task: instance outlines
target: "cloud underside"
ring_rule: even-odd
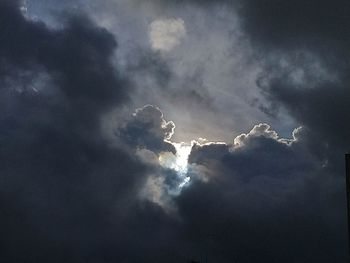
[[[24,18],[20,1],[2,0],[0,4],[0,236],[1,262],[185,262],[190,258],[208,257],[208,262],[308,262],[347,262],[346,208],[344,188],[343,155],[349,147],[349,67],[344,58],[348,51],[349,38],[344,16],[349,9],[349,2],[338,0],[331,5],[326,1],[295,1],[292,5],[275,0],[242,2],[239,11],[245,38],[249,39],[263,68],[256,80],[257,86],[269,103],[263,110],[272,114],[283,109],[302,127],[294,130],[289,139],[281,138],[273,128],[264,123],[253,126],[251,130],[232,139],[232,143],[212,143],[194,142],[188,158],[186,173],[192,180],[181,191],[177,188],[185,179],[170,165],[162,165],[161,160],[176,158],[178,145],[171,142],[176,124],[167,120],[159,108],[149,104],[125,115],[125,109],[133,95],[133,75],[120,73],[118,64],[113,61],[118,50],[115,36],[82,14],[63,14],[63,26],[54,29],[37,20]],[[151,45],[154,49],[166,51],[175,48],[186,35],[184,21],[175,19],[155,21],[150,26]],[[330,20],[324,19],[332,10],[334,15]]]

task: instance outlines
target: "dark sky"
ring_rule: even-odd
[[[281,263],[344,263],[349,262],[347,232],[344,155],[350,148],[350,86],[350,2],[343,0],[326,1],[232,0],[203,1],[77,0],[66,1],[50,0],[0,0],[0,262],[134,263],[203,261],[219,263],[253,263],[258,262]]]

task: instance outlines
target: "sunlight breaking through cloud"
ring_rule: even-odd
[[[179,143],[171,142],[171,144],[175,147],[176,151],[175,155],[169,152],[160,154],[159,158],[159,162],[161,166],[174,170],[182,180],[182,181],[179,185],[180,189],[188,184],[191,178],[187,176],[188,168],[188,158],[190,154],[192,146],[191,144],[185,143],[183,142]]]

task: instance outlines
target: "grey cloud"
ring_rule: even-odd
[[[346,131],[349,129],[348,124],[347,117],[350,113],[347,106],[347,102],[349,98],[347,90],[348,77],[338,68],[339,72],[333,73],[331,69],[328,71],[331,76],[330,78],[320,81],[318,72],[313,72],[306,73],[308,77],[299,84],[289,80],[289,71],[275,64],[268,64],[267,68],[258,80],[258,84],[269,99],[272,105],[286,108],[291,115],[303,125],[311,129],[319,138],[322,142],[326,142],[334,147],[344,147],[343,152],[349,143]],[[306,66],[299,66],[302,69],[308,70]]]
[[[350,8],[349,2],[345,0],[330,1],[326,0],[318,1],[308,1],[306,2],[301,0],[290,2],[270,0],[266,1],[258,1],[253,0],[242,3],[242,18],[245,29],[252,39],[253,43],[258,45],[263,45],[266,47],[271,47],[276,49],[288,47],[292,49],[296,49],[312,47],[314,50],[323,51],[323,58],[330,58],[332,53],[344,52],[338,48],[347,48],[349,44],[349,28],[346,26],[348,22],[347,14]],[[332,48],[330,53],[328,48]]]
[[[339,146],[343,154],[349,144],[345,130],[349,130],[347,118],[349,112],[345,102],[349,100],[347,89],[349,78],[349,66],[344,59],[349,53],[349,39],[348,16],[350,5],[348,1],[300,1],[286,2],[270,0],[271,1],[246,1],[242,6],[241,18],[243,29],[256,49],[256,54],[262,60],[263,70],[256,82],[271,103],[271,108],[274,112],[278,107],[286,109],[291,116],[299,123],[312,130],[316,141],[328,144],[333,150],[328,150],[334,152]]]
[[[118,127],[116,128],[115,132],[116,136],[121,138],[127,144],[134,148],[144,148],[157,153],[164,151],[175,153],[176,151],[174,147],[171,143],[164,141],[170,139],[174,132],[175,124],[171,121],[166,121],[163,116],[163,114],[160,109],[151,105],[147,105],[143,107],[136,110],[129,119],[128,119]]]
[[[148,202],[141,202],[137,197],[139,190],[145,182],[148,168],[137,159],[117,147],[110,147],[100,132],[100,118],[111,109],[123,103],[127,97],[128,81],[119,77],[110,61],[117,44],[114,37],[105,30],[96,26],[84,16],[69,17],[65,27],[55,30],[48,28],[45,24],[25,19],[20,12],[17,1],[0,1],[0,34],[1,73],[0,104],[0,182],[1,226],[0,249],[2,262],[58,262],[111,261],[120,262],[131,258],[133,262],[140,261],[137,255],[131,256],[137,247],[143,258],[151,257],[158,245],[150,245],[146,236],[149,232],[140,222],[149,222],[148,228],[154,228],[158,223],[171,229],[172,220],[164,216],[164,211]],[[141,240],[142,246],[136,244],[135,235]]]
[[[267,262],[328,262],[334,260],[338,262],[347,262],[346,239],[345,195],[343,187],[344,181],[339,176],[338,171],[324,164],[323,160],[313,154],[313,150],[308,143],[308,130],[299,129],[294,132],[294,139],[289,141],[276,137],[277,133],[264,124],[253,127],[251,132],[239,139],[242,145],[211,144],[194,146],[189,160],[194,175],[192,183],[177,199],[180,213],[188,223],[188,233],[193,240],[193,249],[199,249],[203,245],[208,253],[217,254],[210,257],[219,258],[223,262],[241,261],[248,262],[262,261]]]
[[[78,13],[80,9],[92,11],[99,4],[84,6],[82,1],[51,1],[46,3],[66,9],[75,6],[76,15],[64,15],[58,26],[53,28],[38,19],[27,20],[19,11],[18,2],[2,0],[0,4],[0,187],[1,225],[0,249],[2,262],[185,262],[189,257],[198,258],[206,253],[210,262],[348,262],[346,247],[346,215],[342,156],[350,144],[348,136],[348,64],[343,58],[348,52],[347,1],[336,0],[332,6],[326,1],[243,1],[231,18],[231,9],[216,9],[215,16],[210,15],[214,6],[234,1],[204,1],[199,13],[193,12],[194,5],[179,1],[148,13],[144,5],[132,27],[140,30],[146,26],[143,15],[151,20],[162,14],[187,17],[197,14],[193,28],[187,26],[187,32],[204,31],[193,41],[189,52],[180,48],[167,56],[151,53],[119,56],[114,35]],[[270,112],[285,109],[302,128],[295,130],[290,139],[279,138],[277,132],[266,124],[257,125],[251,131],[236,138],[236,144],[194,144],[189,160],[190,185],[176,196],[170,194],[179,183],[179,177],[173,170],[160,167],[157,162],[160,151],[176,152],[172,145],[163,141],[173,133],[174,124],[166,121],[161,111],[153,106],[142,107],[132,116],[125,116],[119,106],[125,103],[173,103],[166,111],[167,118],[174,119],[172,115],[188,116],[188,123],[195,132],[222,134],[233,129],[232,115],[241,114],[242,122],[254,123],[253,117],[240,102],[258,75],[256,84],[271,105]],[[161,197],[176,208],[169,213],[157,200],[141,198],[140,194],[150,178],[160,179]],[[101,119],[113,109],[117,112],[115,142],[112,146],[102,133]],[[242,25],[243,32],[230,31],[231,35],[244,40],[235,48],[245,58],[227,62],[224,58],[232,56],[231,38],[221,38],[236,20]],[[143,35],[135,39],[128,29],[120,30],[136,17],[131,17],[118,22],[123,47],[131,42],[147,41]],[[219,83],[230,88],[222,89],[224,98],[238,98],[234,107],[229,107],[226,100],[213,101]],[[180,62],[172,64],[178,55],[187,59],[184,68]],[[43,1],[33,1],[27,7],[43,7]],[[256,66],[250,59],[257,59],[262,70],[256,74]],[[113,15],[115,11],[106,1],[100,11],[107,7]],[[201,125],[194,125],[194,117],[202,118]],[[233,81],[246,71],[249,77]],[[223,70],[217,75],[207,75],[217,69]],[[215,106],[223,106],[225,111],[216,111]],[[121,57],[136,60],[119,62]],[[142,81],[148,79],[151,84],[142,86]],[[187,114],[192,105],[196,113]],[[242,89],[230,89],[232,83]],[[48,16],[42,9],[37,15]],[[138,88],[144,96],[136,97]],[[245,127],[237,118],[235,124]],[[233,74],[231,69],[243,67]],[[119,10],[118,15],[131,7]],[[224,121],[219,113],[226,113]],[[256,86],[250,91],[255,94]],[[127,151],[125,145],[133,149]]]
[[[348,121],[349,111],[347,105],[349,98],[347,90],[349,79],[349,67],[344,61],[349,45],[347,15],[350,7],[348,1],[295,1],[291,2],[277,1],[244,1],[239,11],[244,33],[253,47],[256,57],[263,65],[261,74],[257,81],[258,86],[271,104],[269,111],[286,110],[302,128],[294,134],[294,142],[276,140],[275,133],[266,134],[266,127],[237,138],[238,142],[243,141],[243,147],[232,150],[230,146],[218,145],[195,146],[189,159],[205,176],[205,180],[199,184],[195,184],[182,194],[183,209],[189,215],[207,219],[198,228],[193,223],[192,228],[197,230],[192,236],[200,236],[210,244],[211,236],[216,240],[223,240],[230,245],[226,250],[228,254],[238,239],[237,250],[230,255],[237,260],[279,262],[327,262],[331,261],[344,262],[348,260],[347,249],[344,180],[344,153],[349,150]],[[200,231],[211,229],[209,225],[216,224],[220,228],[215,231]],[[206,183],[207,178],[211,178],[211,183]]]
[[[257,97],[264,100],[256,91],[256,85],[254,81],[259,66],[251,58],[251,52],[249,44],[241,33],[239,27],[239,20],[237,14],[230,9],[215,5],[211,9],[190,5],[174,3],[164,8],[151,1],[136,4],[132,1],[106,1],[102,3],[90,1],[95,8],[87,10],[94,17],[96,22],[102,24],[117,35],[120,45],[118,58],[122,58],[123,73],[132,78],[135,88],[132,98],[133,107],[146,104],[158,105],[177,125],[177,132],[174,139],[181,141],[204,136],[213,140],[229,140],[231,132],[239,133],[259,121],[270,122],[270,117],[251,105],[250,101]],[[180,18],[184,20],[187,33],[181,44],[169,52],[152,52],[147,33],[149,25],[152,21],[164,18]],[[232,114],[231,108],[235,108],[235,114]],[[222,129],[215,129],[219,124]],[[198,130],[202,130],[202,134],[198,134]],[[215,117],[221,115],[220,119]]]

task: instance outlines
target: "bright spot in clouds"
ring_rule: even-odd
[[[180,44],[181,39],[185,38],[186,32],[185,24],[182,19],[179,18],[175,19],[163,19],[155,20],[150,24],[149,31],[149,36],[151,45],[153,50],[169,51],[175,47]]]
[[[187,184],[190,180],[190,179],[191,178],[187,177],[188,165],[188,158],[190,154],[192,146],[191,144],[181,143],[176,143],[172,142],[176,150],[176,155],[173,154],[168,152],[164,153],[161,154],[159,158],[159,162],[161,166],[174,170],[183,180],[179,185],[180,189],[181,188]]]
[[[185,176],[188,170],[188,158],[190,154],[192,146],[184,143],[173,143],[177,152],[176,153],[175,170],[179,173]]]

